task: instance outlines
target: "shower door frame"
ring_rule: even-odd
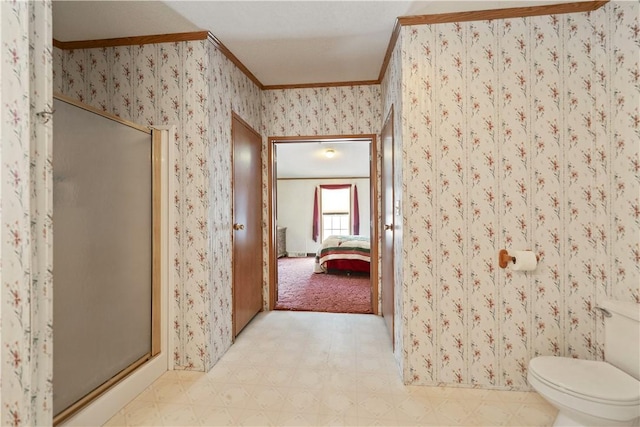
[[[151,238],[152,255],[151,260],[151,340],[150,351],[65,409],[53,418],[53,426],[58,425],[71,417],[90,404],[152,359],[161,353],[162,343],[161,337],[162,331],[161,303],[162,249],[162,173],[162,144],[161,131],[131,122],[83,103],[59,93],[54,93],[53,98],[103,117],[121,124],[149,134],[151,141],[151,197]]]

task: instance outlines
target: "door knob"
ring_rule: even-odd
[[[390,230],[394,229],[393,228],[393,224],[384,224],[384,229],[385,231]]]
[[[233,229],[236,230],[244,230],[244,224],[240,224],[236,223],[233,225]]]

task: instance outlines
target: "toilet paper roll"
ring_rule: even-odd
[[[531,271],[536,268],[537,264],[536,254],[532,251],[515,251],[510,253],[511,256],[515,258],[515,262],[512,265],[512,270],[517,271]]]

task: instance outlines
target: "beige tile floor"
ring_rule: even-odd
[[[275,311],[259,314],[238,337],[235,343],[210,372],[171,371],[166,373],[110,420],[106,426],[238,426],[324,426],[394,426],[467,425],[552,426],[556,411],[535,393],[439,387],[404,386],[400,379],[382,317],[367,315]]]

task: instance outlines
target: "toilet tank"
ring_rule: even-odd
[[[611,313],[611,317],[604,316],[604,356],[606,361],[622,370],[635,378],[640,380],[640,304],[626,301],[610,300],[605,300],[599,306],[607,310]]]

